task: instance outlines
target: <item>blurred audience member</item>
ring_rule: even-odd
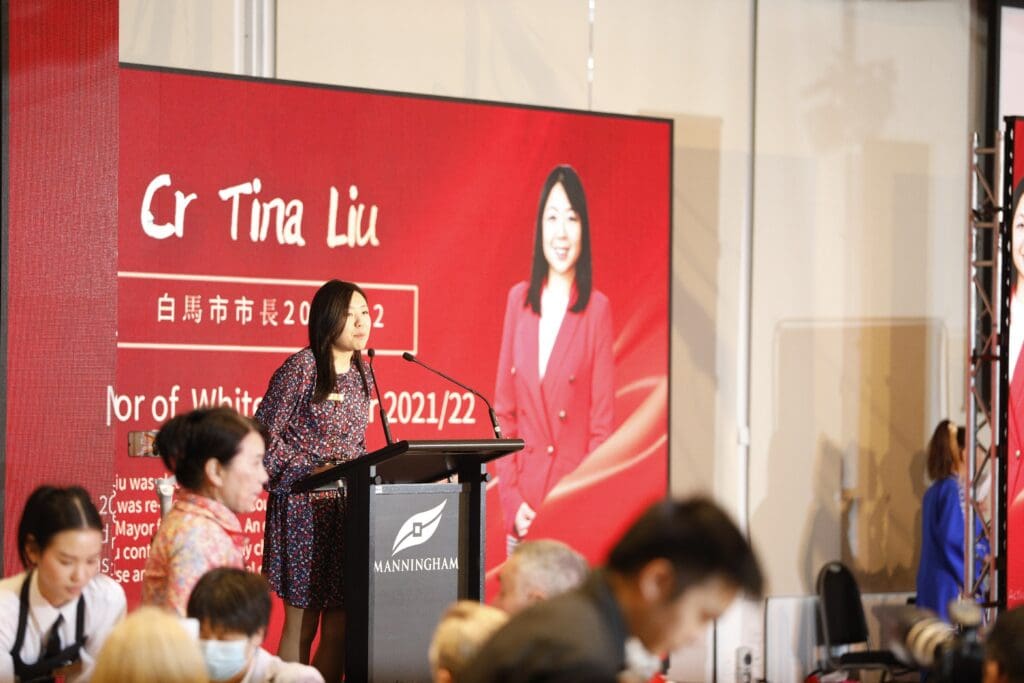
[[[462,600],[451,605],[441,619],[434,633],[428,654],[434,683],[459,683],[462,679],[462,671],[484,642],[508,620],[507,614],[499,609],[469,600]]]
[[[999,614],[985,642],[986,654],[983,683],[1024,683],[1024,607],[1018,607]]]
[[[514,614],[535,603],[555,596],[577,587],[587,578],[589,567],[584,557],[565,543],[555,540],[544,539],[522,542],[516,546],[498,574],[500,589],[493,605],[510,614]]]
[[[239,569],[226,567],[211,570],[197,582],[188,601],[187,615],[200,623],[200,645],[211,681],[219,683],[323,683],[324,679],[317,669],[303,664],[285,662],[262,648],[271,612],[271,601],[268,584],[262,576]]]
[[[516,615],[482,647],[460,678],[460,683],[508,683],[522,681],[567,681],[613,682],[627,669],[625,642],[634,635],[648,652],[669,652],[700,637],[707,625],[726,611],[742,590],[752,597],[760,597],[763,581],[757,559],[743,534],[719,507],[705,498],[683,501],[661,501],[647,510],[612,548],[605,569],[594,571],[580,588],[529,607]]]
[[[99,514],[86,491],[79,487],[62,488],[42,486],[33,491],[26,502],[18,527],[17,544],[19,556],[26,571],[0,581],[0,681],[48,680],[53,675],[62,675],[68,681],[87,680],[99,651],[112,628],[123,618],[126,607],[125,591],[112,579],[99,573],[103,543],[103,525]]]
[[[153,607],[142,607],[131,614],[113,630],[99,654],[92,679],[93,683],[208,683],[207,671],[196,640],[186,629],[181,619],[166,611]]]
[[[618,683],[646,683],[652,680],[662,680],[653,678],[667,670],[667,655],[663,657],[647,650],[639,638],[632,636],[625,642],[625,670],[618,675]]]
[[[143,603],[170,609],[184,617],[187,601],[194,585],[209,570],[221,566],[242,567],[245,535],[237,515],[252,511],[268,477],[263,465],[264,439],[259,424],[227,407],[200,409],[174,417],[163,426],[156,437],[156,448],[168,469],[173,472],[180,487],[170,512],[164,517],[152,543],[144,574],[142,596]]]

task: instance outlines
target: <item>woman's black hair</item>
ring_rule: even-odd
[[[743,590],[751,599],[761,597],[764,581],[758,560],[747,539],[725,512],[711,500],[698,497],[687,500],[665,500],[653,503],[626,531],[609,552],[607,569],[623,575],[634,574],[654,559],[662,558],[669,561],[675,568],[674,594],[678,596],[690,587],[716,575]]]
[[[34,489],[25,504],[18,528],[18,553],[23,566],[27,569],[33,565],[28,556],[27,550],[30,544],[34,545],[37,552],[42,553],[49,545],[57,534],[69,530],[82,530],[91,529],[102,532],[103,524],[100,515],[84,488],[77,486],[62,488],[46,485]]]
[[[539,314],[541,309],[541,293],[549,271],[549,265],[543,252],[543,220],[545,207],[550,193],[556,184],[561,184],[565,191],[571,206],[579,218],[581,228],[580,251],[575,267],[575,278],[576,298],[569,310],[577,313],[585,310],[590,298],[592,287],[592,263],[589,218],[586,199],[582,183],[576,171],[570,165],[559,165],[551,171],[541,191],[536,223],[533,260],[528,292],[524,306],[530,306],[534,312]]]
[[[239,452],[241,442],[250,432],[257,432],[268,442],[268,434],[262,425],[230,408],[222,407],[202,408],[176,416],[163,425],[156,437],[154,445],[156,451],[182,487],[192,491],[200,491],[206,479],[204,466],[209,459],[214,459],[226,466]]]
[[[349,313],[349,308],[353,292],[358,292],[366,300],[366,295],[360,287],[353,283],[334,279],[327,282],[316,292],[311,302],[308,328],[309,338],[309,346],[314,356],[316,367],[316,379],[312,402],[317,403],[324,401],[334,391],[337,378],[334,366],[332,348],[334,343],[343,332]],[[360,374],[365,395],[369,397],[369,390],[361,359],[361,351],[355,350],[352,357],[352,363]]]
[[[1014,223],[1016,213],[1021,205],[1022,198],[1024,198],[1024,178],[1017,185],[1012,194],[1011,203],[1011,211],[1009,215],[1010,229],[1010,241],[1012,250]],[[1018,271],[1012,254],[1010,261],[1014,271],[1011,286],[1014,291],[1017,288],[1019,281],[1023,274]]]
[[[271,600],[267,581],[260,575],[236,568],[220,567],[209,571],[201,577],[192,590],[187,605],[187,617],[196,619],[214,629],[245,634],[250,637],[268,626],[271,609]]]

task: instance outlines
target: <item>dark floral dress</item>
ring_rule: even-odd
[[[349,370],[337,378],[336,393],[321,403],[312,403],[316,372],[314,356],[308,347],[290,357],[274,374],[255,416],[270,432],[264,463],[270,478],[266,486],[269,493],[266,515],[263,572],[273,589],[288,605],[303,608],[343,607],[343,578],[345,495],[341,490],[290,493],[291,486],[320,466],[332,461],[347,461],[365,454],[365,433],[369,412],[369,398],[355,360]]]

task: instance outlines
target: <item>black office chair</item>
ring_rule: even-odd
[[[895,677],[915,671],[903,665],[890,650],[871,650],[868,640],[868,631],[860,591],[855,578],[850,570],[840,562],[832,561],[823,566],[818,575],[816,585],[818,597],[818,614],[821,639],[825,648],[827,665],[834,670],[843,669],[855,671],[870,670],[883,670],[882,681],[891,680]],[[842,646],[861,646],[865,648],[837,654],[836,649]]]

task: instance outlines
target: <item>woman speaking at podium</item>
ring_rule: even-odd
[[[586,199],[579,176],[571,166],[561,165],[551,171],[542,189],[535,228],[534,249],[530,280],[516,284],[508,294],[496,381],[496,412],[507,436],[525,440],[523,451],[497,461],[501,502],[510,549],[527,534],[537,510],[550,490],[610,435],[613,425],[613,369],[611,309],[607,297],[592,287],[591,239]]]
[[[278,654],[283,660],[310,663],[310,648],[319,628],[321,641],[312,662],[328,683],[340,681],[344,668],[345,615],[343,597],[344,519],[347,493],[340,482],[305,493],[291,493],[292,484],[306,476],[366,453],[365,436],[370,404],[368,380],[361,356],[370,336],[371,320],[365,294],[356,284],[332,280],[324,284],[312,298],[309,321],[309,346],[289,357],[273,375],[255,417],[271,433],[264,462],[269,475],[263,571],[273,589],[285,602],[285,621]]]

